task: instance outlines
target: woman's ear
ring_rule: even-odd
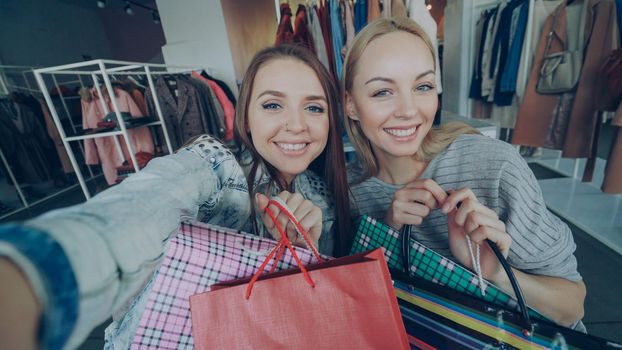
[[[352,98],[350,94],[346,92],[346,111],[348,118],[357,121],[359,120],[357,111]]]

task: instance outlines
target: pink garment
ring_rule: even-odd
[[[207,83],[215,95],[220,103],[224,113],[225,117],[225,124],[226,128],[225,139],[227,141],[233,140],[233,127],[235,115],[235,109],[233,103],[229,99],[226,94],[223,90],[216,82],[206,78],[202,76],[197,72],[192,72],[193,76]]]
[[[84,140],[85,156],[86,164],[93,165],[101,163],[106,180],[108,184],[114,184],[117,177],[117,167],[123,165],[123,159],[117,150],[113,137],[99,137],[101,138],[89,139]],[[83,129],[97,128],[97,123],[101,121],[106,115],[100,100],[95,89],[91,91],[93,98],[89,101],[82,100]],[[154,154],[154,143],[150,132],[147,127],[139,128],[128,130],[131,144],[135,153],[142,152]],[[134,117],[141,117],[143,114],[126,91],[119,89],[115,89],[115,99],[120,112],[128,112]],[[125,159],[129,161],[131,159],[123,136],[119,136],[119,140],[123,153]],[[110,111],[114,110],[110,98],[106,95],[105,100]]]

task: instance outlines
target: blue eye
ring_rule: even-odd
[[[381,97],[388,96],[390,93],[390,91],[386,89],[380,89],[382,90],[375,91],[372,95],[372,97]]]
[[[314,105],[306,107],[307,110],[314,113],[324,113],[325,111],[325,109],[320,106],[317,106]]]
[[[433,84],[427,83],[421,85],[416,88],[418,91],[427,92],[435,89],[435,85]]]
[[[279,104],[275,103],[266,103],[262,105],[262,108],[268,110],[273,110],[280,109],[281,107]]]

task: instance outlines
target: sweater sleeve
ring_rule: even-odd
[[[564,278],[569,280],[578,281],[582,279],[577,269],[577,260],[574,254],[576,247],[571,231],[567,225],[547,209],[540,187],[533,173],[524,160],[515,149],[508,147],[507,152],[508,160],[501,170],[499,190],[500,219],[505,222],[507,231],[513,239],[508,259],[511,265],[527,273],[544,275]]]

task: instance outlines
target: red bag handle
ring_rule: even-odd
[[[314,287],[315,285],[295,251],[285,231],[278,222],[275,215],[269,207],[270,205],[274,205],[282,211],[295,226],[299,234],[301,234],[307,245],[319,262],[324,261],[319,254],[316,249],[312,244],[307,234],[285,203],[280,198],[276,197],[269,201],[268,205],[265,210],[268,215],[274,223],[281,236],[280,240],[268,255],[250,281],[247,287],[245,297],[249,299],[254,285],[265,269],[269,261],[274,257],[275,261],[273,266],[271,272],[275,271],[277,264],[283,256],[285,249],[289,249],[297,264],[301,270],[305,279],[310,286]]]

